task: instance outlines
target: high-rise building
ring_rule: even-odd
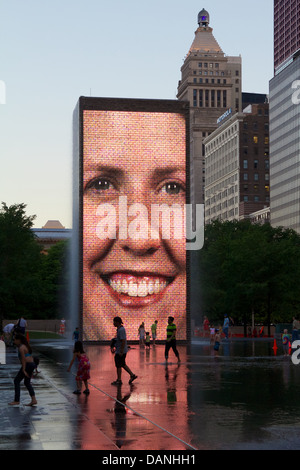
[[[275,75],[271,80],[269,86],[270,121],[270,191],[271,225],[276,226],[284,226],[300,232],[300,105],[300,0],[274,0],[274,63]]]
[[[203,148],[203,140],[218,127],[217,118],[229,109],[235,112],[241,111],[242,105],[241,93],[242,87],[242,62],[241,57],[232,57],[225,55],[213,34],[213,30],[210,26],[210,15],[204,8],[198,15],[198,28],[195,33],[194,40],[185,58],[181,71],[182,76],[178,86],[178,100],[188,100],[190,104],[191,168],[191,201],[198,204],[204,203],[205,173],[205,162]]]
[[[268,103],[250,105],[241,113],[227,113],[219,119],[219,127],[204,140],[205,150],[206,183],[205,190],[205,224],[209,223],[216,219],[223,220],[237,220],[247,218],[254,212],[263,210],[269,207],[270,196],[269,169],[269,107]]]
[[[284,226],[296,230],[300,233],[300,114],[300,57],[299,57],[278,74],[270,81],[270,182],[271,190],[270,194],[271,206],[271,224],[274,226]]]
[[[300,4],[299,0],[274,0],[274,72],[275,76],[279,72],[292,61],[295,54],[300,54]]]

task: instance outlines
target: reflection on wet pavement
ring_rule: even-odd
[[[299,417],[300,367],[293,364],[290,357],[284,358],[279,348],[276,356],[269,340],[234,340],[221,345],[219,356],[215,356],[210,342],[197,340],[190,346],[178,346],[182,362],[178,364],[171,351],[168,365],[164,363],[164,345],[158,345],[147,350],[134,345],[127,354],[127,364],[139,378],[131,385],[127,384],[129,377],[123,370],[123,385],[118,387],[110,384],[116,377],[113,357],[108,346],[88,345],[86,350],[91,362],[90,396],[72,395],[75,385],[74,376],[66,372],[71,355],[72,345],[39,345],[41,356],[41,374],[34,382],[38,403],[37,407],[29,410],[23,406],[7,409],[7,404],[13,396],[13,378],[19,366],[16,361],[0,368],[1,411],[0,416],[0,448],[47,449],[160,450],[229,449],[299,449],[300,422]],[[23,403],[27,402],[27,392],[23,387],[21,398]]]

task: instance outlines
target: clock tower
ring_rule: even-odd
[[[205,172],[205,157],[203,149],[203,140],[218,127],[217,121],[229,108],[234,113],[241,110],[242,104],[241,94],[242,84],[241,70],[242,71],[241,57],[232,57],[225,55],[213,34],[213,30],[210,26],[210,14],[203,8],[198,15],[198,28],[195,32],[194,40],[185,58],[181,71],[181,80],[179,80],[177,98],[181,100],[188,100],[190,104],[190,133],[191,139],[190,143],[191,161],[191,201],[200,204],[204,204]]]

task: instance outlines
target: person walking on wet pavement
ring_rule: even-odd
[[[145,328],[144,323],[143,321],[139,327],[138,331],[139,341],[140,346],[144,346],[145,344]]]
[[[284,356],[289,356],[289,352],[290,336],[287,329],[284,329],[282,336],[282,341]]]
[[[12,406],[20,404],[20,385],[23,379],[26,387],[31,398],[31,402],[24,406],[33,406],[37,404],[37,401],[35,397],[35,393],[31,383],[31,378],[36,367],[32,354],[32,349],[24,336],[20,334],[16,334],[14,340],[15,344],[18,348],[18,355],[22,366],[14,380],[15,392],[15,397],[13,402],[8,404]]]
[[[225,315],[224,318],[223,328],[222,328],[224,335],[225,333],[225,337],[228,341],[229,324],[229,319],[227,315]]]
[[[117,371],[117,380],[113,381],[111,385],[118,385],[122,384],[121,375],[122,377],[122,368],[130,375],[129,384],[130,384],[138,377],[130,369],[127,365],[125,360],[128,349],[127,345],[126,332],[125,328],[124,328],[122,319],[119,317],[115,317],[113,321],[114,326],[117,328],[117,333],[115,345],[112,349],[113,352],[115,352],[115,364]]]
[[[26,326],[27,328],[27,323],[23,316],[22,315],[18,321],[17,326],[17,331],[23,335],[25,336]]]
[[[292,343],[297,340],[299,340],[299,336],[300,324],[299,320],[295,317],[293,317],[292,330]]]
[[[155,343],[157,335],[157,328],[158,320],[155,320],[153,324],[151,326],[151,332],[153,341],[153,345],[155,345]]]
[[[169,350],[172,348],[173,351],[178,360],[178,362],[180,362],[180,358],[176,345],[176,325],[172,322],[174,322],[174,317],[170,316],[168,317],[167,336],[165,347],[165,358],[166,362],[168,362]]]
[[[220,334],[219,329],[215,329],[214,343],[214,347],[215,355],[219,355],[219,351],[221,338]]]

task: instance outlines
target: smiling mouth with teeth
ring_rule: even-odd
[[[134,305],[138,303],[148,303],[155,300],[163,294],[163,292],[170,283],[173,282],[174,278],[160,276],[158,275],[142,275],[119,273],[115,273],[111,275],[102,275],[100,276],[105,282],[114,296],[116,298],[122,303],[126,304],[127,306]]]

